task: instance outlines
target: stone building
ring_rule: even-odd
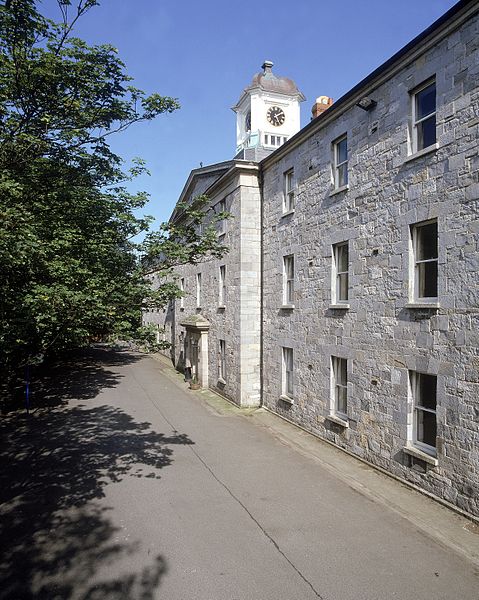
[[[241,160],[233,160],[195,170],[191,173],[180,197],[182,202],[206,192],[214,211],[218,213],[227,212],[231,218],[218,222],[218,234],[230,250],[221,260],[215,259],[207,260],[198,265],[187,265],[179,271],[179,283],[185,294],[184,298],[177,302],[171,315],[174,331],[171,352],[174,363],[180,368],[191,367],[193,375],[204,388],[210,386],[242,406],[260,405],[260,303],[261,251],[260,213],[261,207],[258,183],[258,163]],[[171,218],[181,218],[181,213]]]
[[[237,155],[234,160],[192,171],[179,200],[207,191],[213,206],[223,206],[233,215],[220,232],[231,249],[225,258],[187,267],[178,273],[186,294],[166,316],[171,324],[173,361],[193,360],[200,381],[241,405],[261,405],[322,438],[469,513],[479,516],[479,199],[479,2],[462,1],[335,103],[323,96],[314,104],[312,121],[299,131],[299,104],[304,98],[291,80],[274,76],[268,61],[237,103]]]
[[[261,268],[260,233],[261,207],[258,183],[258,163],[241,160],[233,160],[193,170],[184,187],[178,203],[189,202],[206,193],[210,200],[210,214],[228,213],[230,218],[217,222],[218,235],[229,250],[223,258],[206,260],[197,265],[187,265],[178,269],[178,283],[185,296],[164,310],[149,308],[144,314],[144,322],[157,324],[159,328],[158,338],[172,342],[168,353],[177,368],[188,373],[204,387],[211,387],[242,406],[258,406],[260,402],[260,286]],[[181,211],[175,211],[170,220],[182,220]],[[207,216],[203,225],[209,225]]]

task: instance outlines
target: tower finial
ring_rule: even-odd
[[[272,73],[273,62],[268,60],[265,60],[262,66],[265,75],[266,74]]]

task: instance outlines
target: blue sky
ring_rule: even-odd
[[[160,222],[168,219],[191,169],[232,158],[235,151],[235,114],[230,110],[265,59],[274,61],[274,73],[292,78],[308,99],[302,105],[302,126],[309,122],[311,106],[318,95],[327,95],[337,99],[455,4],[455,0],[404,0],[397,2],[382,0],[344,0],[340,2],[251,0],[233,3],[216,0],[169,2],[162,0],[100,0],[100,6],[93,8],[78,24],[75,33],[91,44],[110,43],[117,47],[134,85],[145,90],[179,98],[182,108],[173,114],[160,116],[155,122],[137,125],[111,140],[112,149],[128,161],[138,155],[146,160],[151,176],[138,179],[132,187],[150,192],[151,198],[145,211]],[[54,0],[44,0],[39,9],[50,16],[56,14]]]

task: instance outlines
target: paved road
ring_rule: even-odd
[[[474,564],[419,530],[413,523],[356,490],[320,464],[274,436],[252,419],[220,402],[207,402],[208,396],[182,389],[165,371],[165,365],[151,357],[99,349],[59,367],[37,397],[37,409],[29,416],[13,416],[3,420],[0,486],[3,559],[0,577],[0,599],[149,600],[386,600],[390,599],[479,600],[479,574]]]

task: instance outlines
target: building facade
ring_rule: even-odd
[[[328,441],[471,514],[479,514],[479,2],[464,0],[334,104],[326,98],[324,110],[296,134],[292,129],[276,148],[264,148],[264,130],[250,163],[245,160],[252,141],[244,124],[260,123],[248,98],[253,88],[247,88],[236,108],[238,117],[237,159],[224,164],[207,191],[213,205],[224,201],[233,218],[226,223],[225,241],[232,248],[222,261],[213,260],[185,268],[179,275],[185,283],[185,297],[173,308],[173,346],[176,365],[195,318],[208,330],[208,376],[203,382],[241,405],[261,405]],[[196,184],[213,167],[193,172],[182,195],[195,194]],[[295,87],[281,88],[290,107],[299,106],[302,97]],[[280,104],[278,95],[259,110],[268,119],[268,110]],[[264,63],[264,76],[271,75],[271,63]],[[198,272],[203,296],[198,306]]]
[[[208,259],[197,265],[187,265],[178,269],[178,282],[184,294],[183,298],[164,310],[151,309],[143,315],[145,323],[155,323],[161,327],[162,337],[172,344],[168,352],[177,369],[183,370],[203,387],[210,387],[242,406],[260,406],[260,361],[261,341],[260,337],[261,265],[261,206],[258,178],[259,167],[257,163],[240,160],[232,160],[192,171],[180,197],[180,202],[185,203],[206,192],[211,203],[204,224],[206,228],[214,214],[227,213],[230,217],[216,223],[218,237],[229,249],[222,259]],[[182,219],[182,213],[173,213],[172,220]]]

